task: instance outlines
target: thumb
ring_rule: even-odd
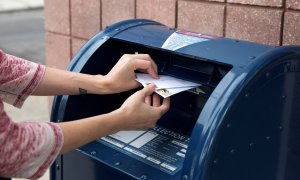
[[[145,97],[151,95],[154,91],[156,87],[154,83],[153,85],[152,83],[144,87],[141,91],[141,92],[144,96]]]

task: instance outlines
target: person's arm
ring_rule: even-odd
[[[137,92],[128,98],[123,104],[120,108],[110,113],[74,121],[58,123],[61,128],[63,132],[64,139],[64,143],[60,153],[66,152],[83,145],[91,141],[104,136],[115,133],[121,130],[143,130],[148,129],[154,127],[158,119],[169,109],[170,103],[170,99],[168,98],[164,99],[163,103],[161,105],[158,95],[154,93],[152,100],[152,107],[150,96],[153,92],[155,88],[154,84],[149,86]]]
[[[169,98],[165,99],[161,106],[158,95],[153,95],[153,106],[151,106],[151,100],[149,95],[154,91],[155,87],[153,85],[137,92],[133,95],[124,103],[122,107],[117,110],[110,113],[69,122],[58,123],[63,132],[64,144],[61,153],[65,152],[80,146],[100,137],[122,130],[127,130],[146,129],[154,126],[157,120],[166,112],[169,107]],[[47,68],[44,78],[33,93],[35,95],[50,95],[75,94],[86,93],[101,94],[116,93],[133,89],[139,87],[140,85],[135,79],[135,69],[149,73],[154,78],[158,78],[156,65],[149,55],[145,54],[137,54],[131,55],[127,54],[122,56],[118,62],[107,75],[90,75],[49,68]],[[129,101],[131,103],[125,103]]]
[[[37,87],[33,93],[33,95],[68,95],[83,94],[87,93],[92,94],[107,94],[116,93],[133,89],[141,85],[135,80],[135,70],[139,70],[144,71],[148,73],[154,78],[158,78],[157,72],[157,68],[154,62],[149,55],[143,54],[135,54],[131,55],[127,54],[122,56],[118,62],[107,75],[91,75],[73,72],[51,68],[47,67],[44,77]]]
[[[109,93],[108,86],[103,75],[91,75],[73,72],[69,72],[69,71],[46,67],[45,73],[43,79],[32,94],[33,95],[45,96],[52,95],[73,95],[90,93],[93,94],[105,94]]]

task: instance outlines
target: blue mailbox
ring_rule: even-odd
[[[94,180],[115,179],[130,180],[134,179],[167,180],[300,180],[300,47],[295,46],[277,47],[220,37],[173,29],[154,21],[138,19],[121,22],[113,25],[98,33],[84,45],[70,63],[68,70],[78,72],[90,74],[107,74],[114,65],[123,54],[145,53],[150,54],[157,64],[159,73],[202,84],[196,88],[171,97],[171,108],[158,122],[155,128],[144,131],[124,131],[98,139],[84,146],[58,157],[51,169],[51,180]],[[95,95],[57,96],[54,101],[51,120],[54,122],[69,121],[109,112],[118,108],[128,96],[132,95],[133,91],[109,95]]]

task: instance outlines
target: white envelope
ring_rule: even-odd
[[[145,86],[150,83],[155,84],[157,88],[155,89],[163,89],[174,88],[189,87],[193,87],[200,86],[200,84],[195,83],[188,81],[187,81],[180,79],[165,75],[159,75],[160,79],[153,79],[149,74],[137,73],[136,72],[137,81],[139,82],[144,86]]]
[[[151,83],[156,85],[157,87],[155,91],[158,94],[165,98],[168,97],[169,97],[180,92],[185,91],[199,86],[202,84],[199,84],[183,80],[169,76],[164,75],[160,75],[160,79],[153,79],[149,74],[137,73],[136,72],[137,81],[141,83],[144,87]]]

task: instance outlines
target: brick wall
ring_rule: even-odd
[[[46,39],[46,59],[48,66],[64,69],[72,57],[85,42],[96,33],[107,26],[118,21],[131,18],[144,18],[156,20],[171,27],[176,27],[197,32],[229,37],[239,39],[273,45],[300,45],[300,0],[87,0],[45,0],[45,17]]]

